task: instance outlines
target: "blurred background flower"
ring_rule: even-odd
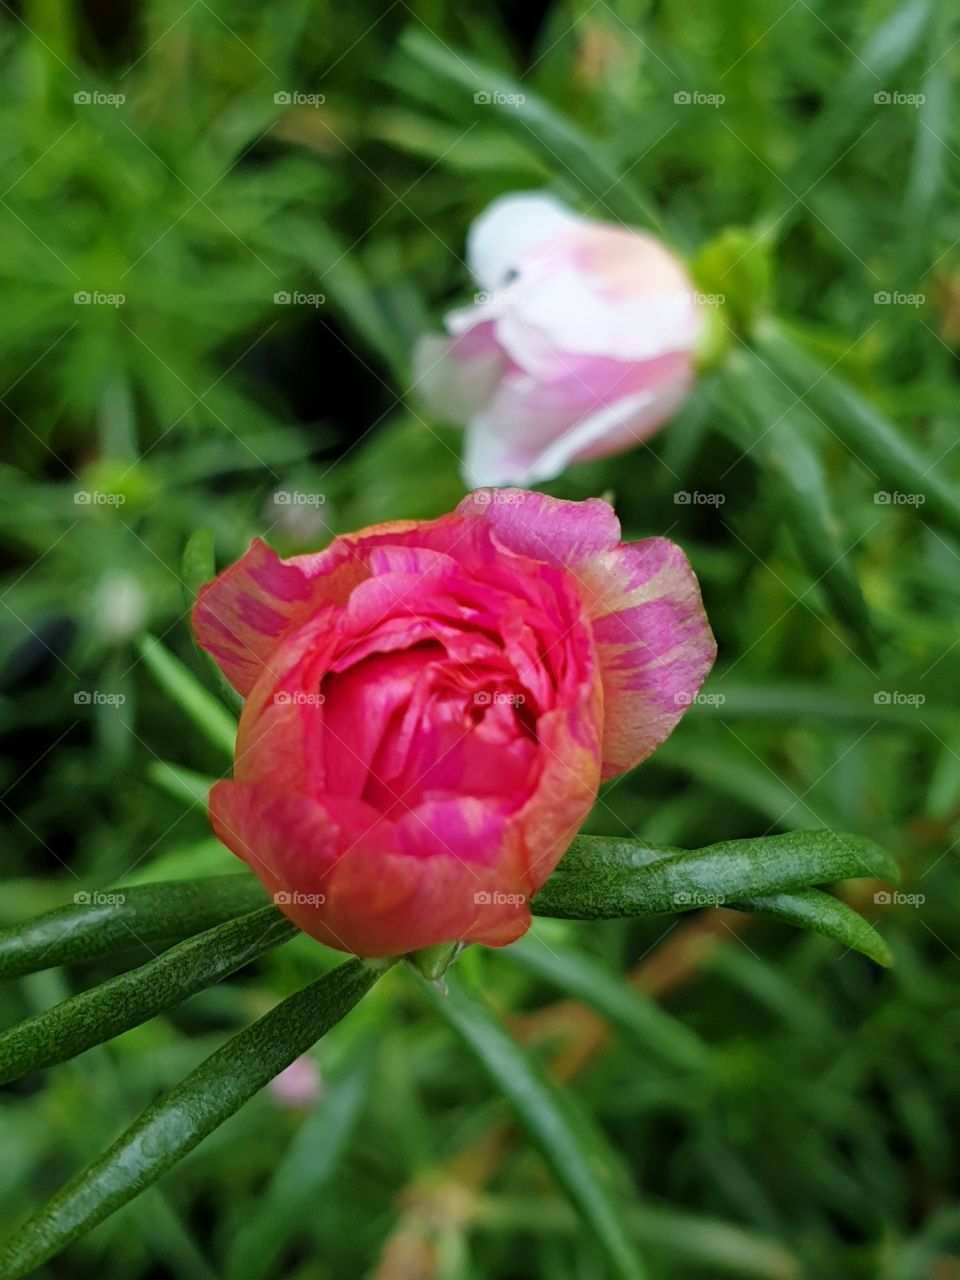
[[[423,338],[418,346],[415,373],[418,391],[438,419],[466,427],[464,474],[468,485],[531,484],[556,477],[573,462],[624,452],[644,440],[680,406],[692,383],[694,355],[702,327],[697,294],[681,263],[655,238],[621,226],[579,217],[545,193],[503,196],[472,225],[468,238],[468,263],[479,289],[473,307],[450,312],[445,319],[451,339]]]

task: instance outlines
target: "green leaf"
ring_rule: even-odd
[[[353,959],[282,1002],[257,1022],[240,1032],[146,1110],[104,1154],[70,1182],[15,1234],[0,1257],[0,1274],[7,1280],[26,1275],[136,1196],[177,1163],[274,1077],[342,1019],[372,986],[384,968]]]
[[[13,977],[52,967],[121,952],[141,944],[167,944],[264,906],[267,898],[261,884],[250,874],[233,874],[192,880],[168,881],[104,891],[79,891],[70,905],[0,929],[0,977]]]
[[[939,473],[936,460],[925,455],[868,401],[846,383],[830,374],[823,365],[800,349],[779,323],[768,319],[757,325],[754,337],[763,356],[854,455],[892,491],[922,495],[930,510],[951,531],[960,535],[960,491]]]
[[[68,1059],[143,1022],[223,978],[296,934],[296,927],[273,907],[265,907],[184,941],[149,962],[29,1018],[0,1035],[0,1085],[33,1071]]]
[[[897,73],[921,41],[935,7],[931,0],[906,0],[883,21],[868,24],[869,35],[858,51],[850,50],[852,57],[848,71],[834,84],[799,151],[801,160],[789,177],[790,198],[788,211],[778,223],[782,237],[786,225],[801,216],[805,208],[803,200],[791,197],[807,195],[846,152],[853,140],[863,136],[862,120],[875,106],[874,93],[898,85]]]
[[[578,184],[585,196],[616,218],[646,226],[665,234],[658,212],[640,196],[632,183],[626,181],[600,139],[590,136],[534,93],[528,84],[489,67],[429,36],[418,26],[412,26],[401,37],[400,48],[433,78],[451,84],[463,93],[467,102],[478,93],[490,94],[491,109],[499,113],[502,122],[544,161],[552,172],[560,165],[565,177]]]
[[[146,770],[147,776],[162,790],[191,808],[199,804],[206,805],[210,788],[218,779],[160,760],[150,762]]]
[[[818,890],[811,889],[753,897],[729,905],[735,909],[771,918],[795,927],[819,933],[863,954],[884,967],[893,965],[893,958],[885,941],[865,919],[844,902]]]
[[[137,647],[146,665],[165,692],[186,714],[196,727],[229,758],[233,758],[237,727],[234,717],[199,682],[190,670],[156,638],[146,634],[138,640]]]
[[[578,919],[609,918],[685,911],[706,905],[731,904],[743,899],[854,877],[899,878],[896,865],[886,851],[866,838],[818,830],[723,842],[689,852],[627,840],[592,836],[578,837],[547,883],[531,903],[535,914]]]
[[[215,540],[213,531],[208,528],[201,528],[194,531],[187,541],[182,559],[181,574],[184,590],[184,598],[187,609],[191,611],[200,588],[216,577]],[[243,698],[230,684],[211,654],[197,646],[198,651],[213,683],[228,706],[238,713],[243,705]]]
[[[506,1031],[484,1000],[471,993],[456,975],[449,977],[448,994],[442,995],[432,983],[423,985],[434,1006],[459,1033],[512,1104],[524,1128],[540,1150],[558,1182],[591,1228],[608,1264],[610,1274],[620,1280],[641,1280],[646,1274],[624,1222],[626,1207],[620,1204],[611,1182],[617,1159],[600,1132],[567,1094],[561,1091]]]
[[[326,1083],[320,1101],[298,1129],[264,1190],[248,1205],[238,1230],[229,1242],[224,1269],[227,1280],[263,1280],[277,1273],[278,1260],[308,1220],[343,1157],[362,1109],[371,1091],[374,1057],[366,1043],[361,1054],[351,1053],[339,1077]]]
[[[744,431],[735,426],[726,414],[719,420],[746,454],[751,453],[775,482],[786,524],[814,584],[825,592],[838,619],[849,628],[867,651],[867,658],[876,656],[876,637],[852,559],[852,539],[843,532],[841,524],[831,505],[830,488],[817,452],[794,421],[802,407],[795,404],[795,397],[754,354],[739,350],[728,357],[720,380],[727,396],[748,425]]]
[[[198,528],[190,535],[185,546],[181,564],[181,574],[184,590],[184,602],[188,609],[192,610],[199,588],[216,577],[215,542],[213,530],[209,528]]]
[[[645,1051],[658,1055],[665,1063],[685,1071],[698,1070],[710,1065],[710,1049],[698,1035],[665,1011],[644,992],[625,984],[622,975],[613,973],[600,963],[578,951],[529,934],[502,951],[502,955],[593,1008],[636,1040]]]

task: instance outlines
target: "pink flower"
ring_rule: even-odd
[[[472,227],[468,239],[468,264],[481,289],[474,306],[449,313],[445,322],[451,337],[422,339],[415,360],[415,385],[438,418],[466,426],[464,472],[469,485],[530,484],[553,477],[573,462],[619,453],[644,440],[676,411],[691,386],[701,319],[693,286],[680,262],[656,239],[640,232],[575,215],[551,196],[519,193],[497,200]]]
[[[261,541],[201,592],[194,613],[195,635],[246,699],[239,730],[233,780],[212,787],[209,810],[216,835],[252,867],[285,913],[303,930],[333,947],[365,956],[387,956],[455,939],[505,946],[530,925],[529,901],[551,873],[593,805],[601,777],[613,777],[645,758],[673,729],[712,664],[715,648],[691,568],[679,547],[660,537],[624,546],[614,511],[600,499],[573,504],[523,490],[480,491],[468,496],[453,513],[429,522],[400,521],[336,538],[325,551],[282,560]]]
[[[322,1085],[320,1073],[315,1062],[307,1053],[297,1058],[269,1082],[268,1089],[280,1107],[291,1108],[299,1108],[308,1106],[318,1100],[322,1091]]]

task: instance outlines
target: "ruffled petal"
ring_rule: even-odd
[[[596,499],[575,503],[521,490],[480,491],[465,498],[457,510],[464,514],[482,514],[493,526],[500,541],[511,550],[565,567],[578,577],[592,626],[604,687],[603,773],[609,779],[641,762],[667,737],[692,701],[713,663],[717,650],[702,604],[697,580],[682,550],[667,539],[653,538],[634,544],[620,544],[620,525],[610,505]]]
[[[210,811],[215,834],[258,874],[280,908],[304,932],[334,948],[362,956],[389,956],[456,939],[500,946],[514,941],[529,928],[530,915],[519,847],[512,850],[503,842],[503,820],[473,801],[450,803],[443,814],[423,810],[420,825],[409,816],[410,829],[385,822],[373,807],[355,802],[276,793],[271,787],[223,781],[211,790]],[[461,850],[484,849],[486,861],[473,862]],[[425,852],[422,843],[424,830],[440,851]]]

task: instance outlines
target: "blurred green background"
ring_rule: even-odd
[[[535,1053],[556,1065],[616,1145],[633,1225],[656,1278],[733,1276],[958,1280],[960,1267],[957,1143],[960,1091],[960,527],[881,475],[856,436],[838,379],[865,398],[955,492],[958,480],[956,344],[960,341],[960,138],[952,95],[960,66],[960,17],[950,2],[601,0],[523,6],[155,0],[134,4],[32,0],[0,10],[0,415],[0,475],[3,919],[22,918],[83,890],[236,867],[209,834],[202,804],[185,807],[162,762],[221,776],[229,768],[157,688],[137,643],[152,632],[206,679],[187,627],[180,557],[193,529],[212,527],[222,565],[259,533],[284,553],[317,548],[335,533],[385,518],[440,515],[460,499],[459,434],[425,418],[409,383],[411,346],[472,290],[462,253],[468,224],[499,193],[547,186],[583,212],[640,225],[652,218],[715,295],[725,350],[674,423],[629,456],[579,467],[547,488],[572,499],[611,491],[628,537],[669,534],[692,556],[721,651],[707,694],[650,762],[604,792],[589,829],[685,845],[823,826],[874,836],[901,860],[906,898],[885,903],[869,883],[855,903],[891,942],[897,966],[884,972],[826,940],[720,911],[650,922],[536,925],[535,931],[634,978],[702,1041],[703,1054],[607,1035],[590,1015],[507,953],[469,952],[463,962]],[[503,1129],[505,1110],[484,1076],[399,972],[313,1052],[324,1086],[318,1102],[293,1109],[265,1092],[166,1179],[38,1273],[185,1280],[377,1276],[377,1280],[594,1280],[603,1265],[537,1156]],[[0,1223],[6,1230],[109,1142],[137,1111],[234,1030],[337,959],[301,938],[219,987],[82,1058],[0,1091]],[[112,972],[106,963],[7,983],[0,996],[4,1026]],[[796,385],[761,344],[774,316],[812,365]],[[276,500],[293,489],[322,496],[309,507]]]

